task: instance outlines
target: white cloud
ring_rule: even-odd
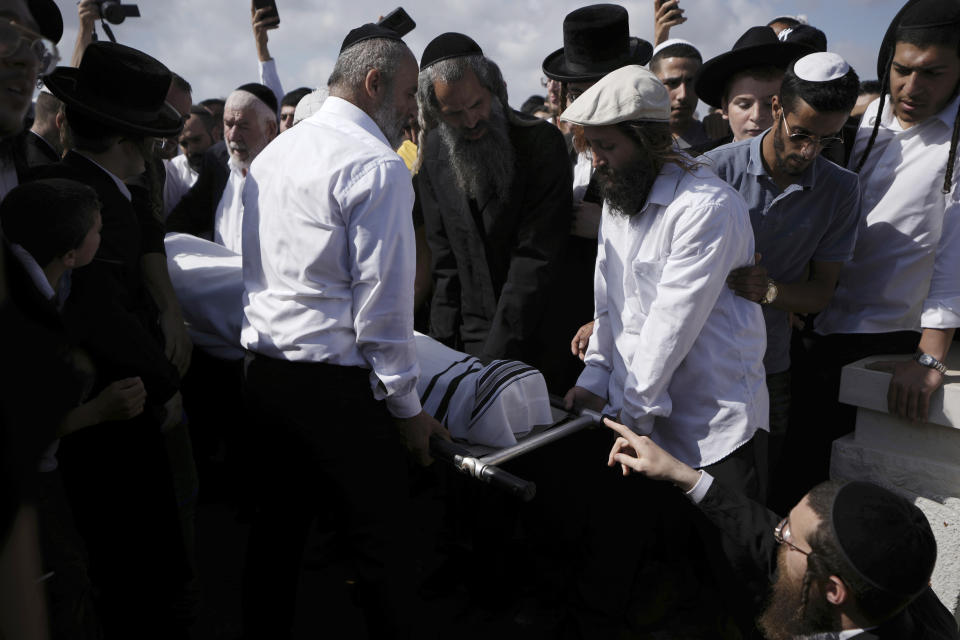
[[[247,4],[244,0],[140,0],[142,18],[129,20],[113,29],[119,41],[152,54],[193,84],[195,100],[225,95],[238,85],[257,79],[257,63]],[[443,31],[460,31],[472,36],[502,68],[515,105],[532,93],[543,93],[539,82],[543,57],[562,45],[562,17],[587,2],[535,0],[489,0],[483,4],[472,0],[407,0],[403,5],[419,26],[405,39],[418,57],[429,40]],[[672,34],[695,42],[707,59],[728,49],[749,26],[766,23],[774,15],[803,13],[827,33],[833,49],[846,56],[864,77],[873,77],[877,44],[899,0],[849,0],[833,3],[810,0],[791,2],[784,0],[680,0],[689,20]],[[342,40],[349,29],[389,11],[394,5],[362,0],[334,2],[330,0],[278,0],[281,28],[270,32],[270,46],[286,89],[323,84],[334,63]],[[631,34],[652,40],[653,0],[632,0],[622,3],[630,13]],[[63,59],[69,60],[75,36],[77,20],[74,4],[61,1],[66,27],[61,44]],[[829,28],[850,13],[858,29],[841,31]]]

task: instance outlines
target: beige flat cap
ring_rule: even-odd
[[[670,122],[670,100],[668,90],[653,73],[638,65],[629,65],[610,72],[580,96],[559,117],[571,123],[586,126],[605,126],[627,121],[639,121]]]

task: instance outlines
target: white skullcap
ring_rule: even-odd
[[[653,73],[638,65],[627,65],[609,73],[581,95],[559,117],[574,124],[588,126],[603,126],[628,121],[670,122],[670,101],[669,92]]]
[[[849,72],[850,68],[849,64],[838,54],[829,52],[816,52],[802,57],[794,63],[794,73],[799,79],[810,82],[827,82],[841,78]]]
[[[686,40],[678,38],[673,38],[665,41],[656,46],[653,50],[652,56],[656,56],[662,50],[670,46],[682,44],[689,46],[695,49],[699,52],[699,49],[692,43]]]
[[[303,97],[297,104],[294,115],[294,125],[302,120],[308,118],[319,110],[328,95],[328,88],[322,87]]]

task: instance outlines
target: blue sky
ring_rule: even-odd
[[[257,66],[247,0],[140,0],[141,17],[113,28],[119,41],[152,54],[193,84],[195,101],[210,97],[225,97],[234,87],[257,79]],[[516,107],[532,93],[543,93],[540,84],[542,58],[562,45],[563,15],[587,3],[552,0],[405,0],[404,7],[419,26],[405,38],[417,58],[431,38],[445,31],[458,31],[471,35],[502,68],[512,102]],[[680,0],[689,20],[670,35],[694,41],[707,59],[728,49],[748,27],[765,23],[777,15],[802,15],[828,35],[829,49],[843,55],[864,79],[875,78],[876,52],[885,29],[903,2],[896,0]],[[271,32],[269,47],[277,62],[284,89],[325,84],[346,31],[390,11],[396,5],[368,0],[277,0],[282,23],[279,29]],[[623,3],[630,15],[631,34],[653,41],[653,0],[637,0]],[[70,61],[78,22],[74,0],[56,0],[64,14],[65,32],[60,44],[62,59]]]

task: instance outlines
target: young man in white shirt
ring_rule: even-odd
[[[710,468],[747,494],[763,498],[765,487],[765,458],[768,403],[762,360],[765,347],[764,326],[760,307],[738,296],[724,284],[728,271],[752,262],[754,245],[747,208],[742,198],[727,184],[674,149],[669,128],[670,102],[668,91],[653,74],[638,66],[626,66],[607,75],[564,111],[563,119],[582,126],[591,148],[604,199],[595,282],[595,326],[585,357],[586,368],[567,397],[568,407],[584,406],[616,415],[637,433],[645,434],[690,466]]]
[[[943,384],[943,364],[956,327],[960,326],[960,195],[956,175],[956,152],[960,107],[960,1],[922,0],[906,4],[887,31],[878,62],[878,72],[883,81],[884,93],[866,110],[851,153],[850,167],[859,172],[863,213],[853,259],[843,266],[831,304],[816,318],[815,331],[822,336],[813,352],[823,370],[825,401],[836,403],[841,366],[872,354],[895,353],[915,354],[914,360],[880,363],[876,367],[893,372],[887,398],[889,412],[911,419],[925,420],[931,394]],[[853,428],[853,411],[839,412],[829,435],[832,440]]]
[[[246,372],[246,395],[260,415],[264,500],[252,531],[244,599],[246,638],[286,638],[291,631],[300,559],[320,486],[333,499],[357,568],[360,598],[371,637],[404,637],[417,617],[408,529],[410,518],[402,440],[423,464],[429,462],[429,436],[447,436],[443,426],[422,410],[416,387],[419,371],[413,333],[415,253],[412,211],[414,196],[410,173],[394,149],[400,144],[401,130],[416,112],[417,63],[395,32],[369,24],[348,33],[329,83],[330,96],[318,112],[275,140],[252,164],[244,188],[243,253],[244,311],[240,343],[251,352]]]

